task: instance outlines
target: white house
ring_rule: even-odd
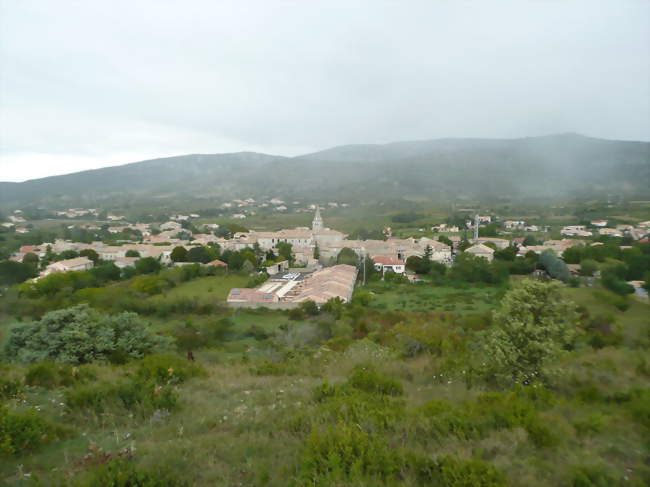
[[[56,262],[55,262],[47,266],[45,270],[41,274],[41,278],[55,272],[66,272],[87,270],[93,267],[93,261],[92,261],[86,257],[79,257]]]
[[[182,224],[179,223],[174,221],[169,221],[160,225],[160,227],[159,227],[161,231],[169,230],[174,231],[180,231],[182,228]]]
[[[376,270],[382,272],[382,276],[386,271],[391,271],[398,274],[403,274],[405,271],[405,262],[397,257],[393,255],[377,255],[372,257],[374,262],[374,266]]]
[[[602,228],[607,226],[608,222],[607,220],[594,220],[590,222],[592,226],[598,227]]]

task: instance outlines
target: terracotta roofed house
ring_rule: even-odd
[[[483,257],[489,261],[493,261],[493,255],[495,251],[491,248],[485,245],[481,244],[477,244],[466,249],[465,252],[475,255],[478,257]]]
[[[382,274],[387,271],[391,271],[396,273],[401,274],[405,272],[405,262],[394,255],[376,255],[372,257],[374,264],[376,270],[382,272]]]
[[[93,267],[94,263],[86,257],[79,257],[55,262],[47,266],[45,270],[41,273],[41,277],[56,272],[66,272],[87,270]]]

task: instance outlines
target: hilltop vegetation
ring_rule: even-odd
[[[444,199],[503,197],[550,197],[598,194],[614,194],[647,198],[650,185],[650,144],[645,142],[608,141],[571,134],[507,140],[473,139],[447,139],[377,145],[344,146],[293,158],[251,153],[179,156],[18,183],[0,183],[0,204],[20,204],[28,201],[34,204],[80,204],[105,203],[125,197],[143,204],[178,198],[229,198],[279,196],[287,198],[322,197],[357,201],[411,197],[423,197],[440,201]]]
[[[407,284],[388,280],[358,291],[351,304],[329,303],[320,311],[307,305],[295,311],[230,310],[216,305],[207,316],[188,309],[170,309],[162,316],[150,315],[147,327],[162,338],[143,358],[132,358],[109,341],[104,355],[38,355],[54,322],[60,327],[56,343],[95,333],[127,317],[96,314],[83,306],[52,313],[31,324],[14,323],[19,335],[3,326],[6,354],[0,382],[0,478],[12,486],[62,482],[66,485],[141,485],[365,486],[646,485],[650,475],[645,459],[648,453],[650,388],[648,305],[628,297],[625,312],[615,307],[620,298],[603,289],[571,288],[531,281],[452,287],[444,283]],[[207,296],[231,275],[198,277],[173,287],[174,296]],[[20,340],[22,361],[12,352]],[[195,362],[184,358],[192,350]]]

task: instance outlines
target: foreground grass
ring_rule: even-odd
[[[470,341],[474,330],[489,326],[484,310],[497,305],[500,289],[484,288],[458,289],[414,286],[376,291],[365,315],[345,314],[338,320],[326,315],[290,321],[287,313],[255,310],[224,311],[222,316],[175,316],[155,321],[158,329],[167,330],[188,319],[207,330],[213,321],[227,317],[233,324],[223,341],[196,350],[196,360],[205,372],[182,381],[175,379],[187,362],[161,367],[164,380],[155,396],[172,390],[178,401],[170,410],[134,401],[126,408],[112,401],[101,407],[79,405],[79,393],[100,386],[109,394],[113,385],[138,380],[140,363],[88,366],[90,381],[50,387],[29,386],[3,400],[12,411],[36,410],[36,414],[68,429],[56,437],[44,438],[42,446],[0,457],[0,485],[72,485],[111,459],[123,458],[145,470],[166,466],[189,485],[264,486],[336,485],[341,486],[506,485],[521,486],[576,485],[647,485],[650,480],[647,458],[650,453],[647,392],[650,388],[650,366],[647,354],[650,335],[649,305],[631,299],[623,312],[612,296],[599,289],[567,289],[563,291],[593,316],[611,315],[614,328],[606,331],[604,341],[589,345],[588,333],[559,365],[561,372],[549,390],[542,390],[532,399],[515,388],[492,390],[484,383],[468,380],[468,365],[474,352],[458,339]],[[434,348],[416,353],[404,348],[400,336],[414,330],[430,333]],[[23,381],[29,367],[13,365],[0,370],[0,376]],[[459,482],[434,476],[435,466],[442,464]],[[405,307],[396,306],[407,288],[414,290]],[[355,381],[359,365],[375,374]],[[191,293],[210,292],[208,278]],[[252,326],[260,327],[266,334],[249,334]],[[455,311],[444,310],[451,301]],[[465,309],[468,300],[475,309]]]

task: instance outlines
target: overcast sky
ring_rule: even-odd
[[[650,140],[650,0],[558,1],[327,0],[309,1],[78,0],[0,0],[0,180],[15,181],[177,154],[230,152],[250,150],[291,156],[343,144],[451,137],[515,137],[571,131],[603,138]]]

